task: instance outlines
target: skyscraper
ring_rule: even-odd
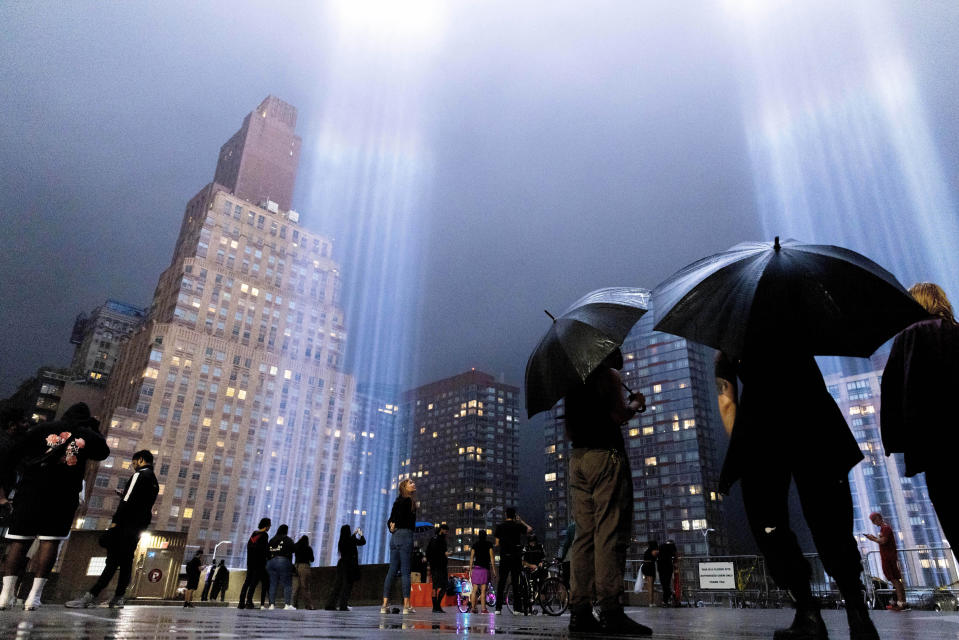
[[[435,523],[447,522],[450,527],[451,551],[467,551],[475,533],[489,528],[504,517],[503,508],[517,505],[518,489],[517,433],[519,428],[519,388],[499,382],[489,374],[473,370],[418,387],[403,394],[398,432],[409,434],[409,455],[404,460],[402,443],[399,448],[400,467],[392,489],[400,479],[411,475],[417,481],[417,498],[421,505],[417,515],[419,520]]]
[[[208,547],[229,540],[233,563],[243,560],[246,536],[263,515],[290,526],[291,535],[310,534],[321,562],[335,560],[337,525],[352,507],[342,464],[353,444],[350,415],[354,386],[352,378],[340,371],[346,335],[339,303],[339,275],[329,239],[299,228],[299,215],[289,209],[300,141],[293,133],[297,110],[271,96],[249,115],[221,154],[216,181],[206,186],[188,202],[170,266],[160,276],[146,323],[125,345],[110,382],[104,415],[112,453],[96,473],[82,527],[104,527],[116,504],[113,489],[127,477],[131,452],[143,448],[154,451],[161,493],[156,503],[153,528],[188,532],[188,543]]]
[[[726,553],[727,537],[721,497],[717,488],[721,463],[720,438],[724,437],[716,403],[712,350],[678,337],[652,330],[654,316],[651,310],[643,316],[628,336],[622,348],[624,356],[623,382],[633,390],[642,392],[646,396],[647,411],[634,417],[623,427],[633,478],[634,500],[633,538],[638,542],[629,548],[629,558],[641,557],[645,541],[673,539],[679,551],[686,555],[705,555],[707,542],[712,554]],[[561,403],[551,411],[545,426],[546,463],[545,490],[547,543],[554,549],[571,519],[569,508],[568,467],[569,444],[565,437]]]
[[[92,311],[90,315],[80,314],[75,321],[70,343],[76,345],[71,368],[77,377],[98,384],[106,384],[118,356],[122,342],[142,324],[146,315],[146,310],[120,301],[109,299]]]

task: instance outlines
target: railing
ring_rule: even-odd
[[[779,608],[791,602],[791,595],[777,587],[767,572],[764,557],[755,555],[733,556],[681,556],[676,559],[673,587],[678,602],[685,606],[724,606],[746,608]],[[907,598],[913,607],[938,610],[959,610],[959,569],[950,548],[915,548],[899,550]],[[865,597],[870,607],[885,608],[893,589],[880,578],[878,551],[870,551],[864,558]],[[840,607],[845,605],[834,581],[825,571],[817,554],[804,554],[811,568],[811,583],[813,594],[819,598],[825,607]],[[626,562],[625,591],[641,594],[645,585],[640,570],[642,560],[631,560]],[[657,574],[653,594],[658,598],[661,588]],[[709,567],[700,567],[704,563],[709,563]]]

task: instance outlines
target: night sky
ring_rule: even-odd
[[[270,2],[56,3],[0,3],[0,84],[3,88],[3,125],[0,129],[0,327],[0,398],[43,365],[68,365],[73,317],[110,297],[147,307],[160,273],[169,263],[185,203],[213,176],[218,150],[265,95],[273,94],[297,107],[303,147],[294,203],[306,228],[334,236],[345,281],[365,281],[367,258],[347,251],[358,246],[352,212],[331,202],[324,178],[330,155],[321,132],[333,119],[333,89],[365,102],[349,126],[362,131],[379,101],[402,100],[416,109],[402,124],[416,129],[420,172],[416,183],[416,330],[407,346],[414,366],[400,383],[406,388],[477,367],[520,387],[526,359],[548,324],[543,308],[558,312],[590,289],[615,285],[652,287],[684,264],[739,242],[761,239],[745,103],[753,104],[740,22],[743,2],[408,2],[408,11],[367,29],[407,29],[407,34],[368,47],[342,14],[343,4]],[[914,78],[923,121],[932,134],[947,196],[955,203],[959,172],[959,4],[950,1],[877,2],[857,4],[886,12]],[[825,59],[842,60],[865,46],[834,25],[850,25],[855,12],[838,13],[812,2],[807,20],[822,25],[822,40],[813,44]],[[343,289],[353,336],[377,319],[356,317],[356,290]],[[541,464],[541,438],[533,423],[523,452]]]

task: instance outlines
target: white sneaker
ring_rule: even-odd
[[[275,608],[274,604],[270,604],[267,608],[269,610],[274,610]]]
[[[294,610],[297,608],[290,604],[288,604],[284,606],[284,610]]]
[[[389,607],[387,606],[382,606],[380,609],[380,613],[383,614],[388,614],[389,612]]]
[[[415,610],[411,607],[404,607],[403,611],[403,615],[407,615],[410,614],[415,613]]]
[[[33,611],[39,609],[42,605],[40,597],[36,597],[31,600],[25,601],[24,604],[24,611]]]
[[[502,615],[502,610],[498,609],[495,610],[495,615]]]

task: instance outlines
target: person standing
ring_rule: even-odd
[[[436,532],[427,545],[426,554],[429,565],[432,583],[432,613],[444,613],[441,605],[447,589],[448,577],[448,558],[449,554],[447,540],[449,528],[445,522],[436,527]]]
[[[487,607],[487,585],[490,581],[491,577],[495,578],[495,560],[493,552],[493,546],[488,540],[486,530],[480,530],[471,548],[468,570],[472,587],[470,594],[470,611],[475,611],[477,606],[477,598],[482,605],[482,613],[489,613]],[[504,598],[500,595],[496,601],[498,607]]]
[[[260,609],[264,606],[269,587],[269,579],[266,567],[269,556],[269,539],[268,532],[271,526],[271,518],[261,518],[257,529],[251,535],[247,545],[247,570],[244,582],[241,587],[238,608],[254,609],[253,595],[257,585],[260,584]]]
[[[210,597],[210,592],[212,587],[217,566],[214,560],[206,569],[204,582],[204,586],[201,592],[201,601],[206,602]]]
[[[294,565],[297,578],[297,587],[294,597],[294,607],[314,610],[310,587],[310,581],[311,565],[315,558],[308,536],[303,535],[297,541],[294,547]]]
[[[86,404],[78,403],[69,407],[60,420],[41,424],[31,429],[0,455],[0,470],[14,469],[22,464],[22,476],[16,492],[10,526],[5,536],[8,546],[0,595],[0,611],[14,606],[16,580],[26,563],[26,553],[35,539],[40,542],[34,559],[36,570],[31,589],[24,603],[24,610],[35,610],[41,606],[41,595],[51,570],[56,561],[60,542],[68,537],[79,501],[87,460],[104,460],[111,451],[98,430],[99,422],[92,417]]]
[[[676,546],[672,540],[667,540],[664,544],[659,547],[659,552],[656,558],[656,567],[659,577],[662,590],[662,603],[665,608],[673,605],[673,584],[674,565],[676,553]]]
[[[194,608],[193,597],[197,588],[198,588],[201,574],[202,560],[202,549],[197,549],[195,555],[186,565],[186,586],[184,596],[184,608]]]
[[[627,401],[623,396],[623,385],[619,372],[623,365],[622,352],[617,348],[589,375],[584,383],[571,389],[565,398],[566,435],[572,446],[569,464],[569,482],[572,510],[577,534],[573,544],[569,631],[617,634],[650,635],[653,631],[626,616],[623,609],[623,598],[626,552],[631,536],[633,501],[632,479],[621,426],[645,407],[645,399],[641,393],[631,393]],[[599,622],[592,615],[592,605],[595,599],[601,609]]]
[[[896,538],[891,526],[887,523],[879,512],[872,512],[869,517],[870,521],[880,529],[879,536],[868,533],[864,534],[866,538],[878,544],[882,569],[885,576],[893,586],[897,600],[886,608],[895,611],[904,611],[908,610],[898,553]]]
[[[954,459],[959,447],[959,424],[951,403],[955,390],[959,388],[959,326],[954,317],[952,305],[940,286],[924,281],[910,287],[909,292],[932,317],[910,325],[895,338],[881,380],[881,401],[880,422],[883,445],[887,456],[897,451],[904,454],[905,474],[908,478],[924,472],[929,497],[935,509],[944,534],[954,553],[959,547],[959,511],[955,507],[955,490]]]
[[[122,497],[112,519],[108,532],[104,535],[107,553],[106,563],[100,576],[91,589],[76,600],[68,601],[65,606],[71,608],[83,608],[94,606],[98,596],[107,586],[115,573],[120,570],[113,598],[109,602],[109,607],[123,607],[125,594],[131,578],[134,556],[142,532],[148,528],[152,519],[152,510],[159,491],[159,486],[153,468],[154,456],[149,450],[141,450],[133,454],[132,463],[134,473],[124,488],[117,493]]]
[[[270,582],[269,593],[270,610],[274,609],[276,602],[276,594],[278,587],[282,586],[285,609],[291,610],[295,608],[292,602],[292,583],[294,543],[288,535],[288,528],[287,524],[281,524],[278,528],[275,535],[269,542],[269,550],[270,558],[267,563],[267,570]]]
[[[533,530],[519,518],[514,507],[507,507],[505,511],[505,520],[496,526],[494,531],[495,543],[499,549],[500,555],[499,574],[497,588],[497,598],[495,608],[496,616],[501,614],[504,600],[501,596],[506,593],[507,578],[510,582],[515,606],[514,611],[527,611],[525,604],[525,597],[520,586],[520,574],[522,570],[522,554],[523,546],[522,537]]]
[[[654,587],[656,572],[656,562],[659,552],[658,540],[649,540],[644,553],[641,568],[641,573],[643,578],[644,588],[648,596],[648,607],[654,606]]]
[[[219,595],[221,602],[225,601],[225,596],[229,586],[229,571],[225,564],[225,561],[221,559],[215,568],[215,570],[210,598],[214,602]]]
[[[848,471],[864,457],[840,410],[827,389],[814,357],[793,346],[776,345],[770,341],[747,343],[745,356],[739,362],[720,352],[715,367],[720,414],[731,439],[720,476],[719,491],[727,495],[733,482],[741,481],[744,506],[751,531],[766,561],[767,569],[779,587],[790,591],[797,604],[792,626],[774,632],[775,640],[817,640],[829,637],[810,583],[811,571],[789,522],[788,497],[790,482],[795,482],[805,518],[826,572],[834,579],[845,601],[851,640],[878,640],[878,634],[868,615],[860,576],[862,568],[858,544],[853,534],[853,506],[848,480]],[[742,395],[738,395],[738,380],[743,384]]]
[[[415,500],[416,485],[412,477],[400,481],[398,488],[398,496],[394,502],[387,524],[391,537],[389,545],[390,553],[390,565],[383,585],[383,600],[380,613],[388,613],[389,596],[395,579],[398,575],[402,581],[403,615],[415,613],[410,603],[411,583],[411,567],[413,540],[413,532],[415,527],[417,506]]]
[[[348,602],[351,595],[353,583],[359,578],[359,569],[358,547],[367,544],[361,528],[351,532],[351,526],[345,523],[341,528],[338,541],[338,550],[340,557],[337,564],[335,581],[325,604],[325,610],[331,610],[350,611]]]

